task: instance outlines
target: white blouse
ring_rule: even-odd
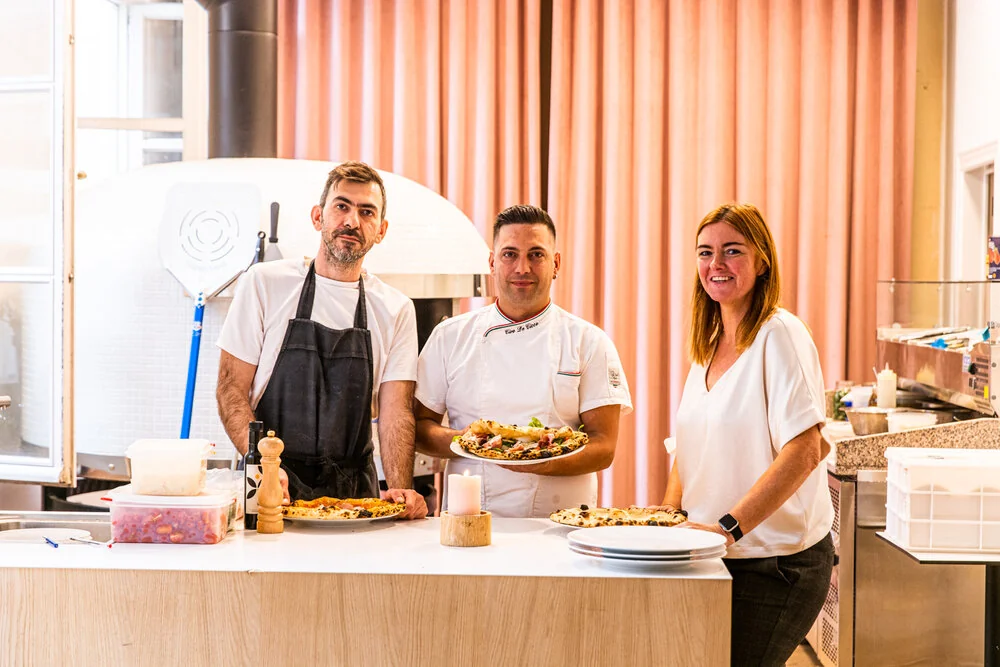
[[[706,367],[694,364],[687,378],[676,419],[677,460],[682,487],[682,505],[692,521],[714,525],[739,502],[767,469],[784,445],[811,427],[825,423],[824,384],[817,351],[807,328],[798,318],[781,308],[762,326],[752,344],[716,382],[710,391],[706,387]],[[814,545],[830,532],[834,515],[828,487],[826,466],[821,464],[778,510],[729,549],[727,558],[754,558],[794,554]]]

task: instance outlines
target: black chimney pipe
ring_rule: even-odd
[[[209,13],[209,157],[277,157],[277,0],[197,0]]]

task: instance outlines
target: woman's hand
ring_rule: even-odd
[[[735,540],[731,534],[722,529],[720,525],[703,524],[689,521],[687,521],[677,526],[677,528],[683,528],[701,530],[708,532],[712,532],[724,536],[726,540],[726,547],[732,546],[735,542]]]

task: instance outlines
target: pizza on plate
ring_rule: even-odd
[[[346,520],[384,517],[398,514],[405,510],[405,503],[396,503],[374,498],[350,499],[341,499],[329,497],[322,497],[311,500],[297,500],[282,508],[283,517],[320,520]]]
[[[463,435],[455,437],[462,450],[478,457],[497,460],[534,460],[551,458],[567,454],[584,446],[588,441],[587,434],[566,426],[558,428],[546,428],[538,420],[533,418],[528,426],[505,425],[491,420],[478,420],[472,423]]]
[[[551,520],[561,524],[580,527],[593,527],[625,525],[630,526],[676,526],[687,520],[686,515],[680,510],[659,510],[652,508],[631,507],[623,509],[613,508],[592,508],[587,505],[580,505],[579,507],[557,510],[550,515]]]

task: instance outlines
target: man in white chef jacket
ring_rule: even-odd
[[[518,205],[504,210],[496,217],[490,263],[499,299],[490,306],[443,321],[433,331],[419,357],[416,393],[417,449],[428,454],[447,459],[447,474],[466,472],[482,476],[482,506],[499,517],[543,517],[558,509],[597,502],[597,471],[609,467],[614,458],[620,417],[632,410],[629,391],[616,348],[606,332],[550,303],[550,287],[560,268],[560,255],[556,250],[556,229],[549,215],[538,207]],[[450,449],[451,441],[477,419],[489,419],[508,424],[527,425],[533,416],[549,427],[566,426],[585,429],[590,441],[583,451],[568,458],[522,466],[505,466],[458,457]],[[441,425],[446,412],[450,428]]]

